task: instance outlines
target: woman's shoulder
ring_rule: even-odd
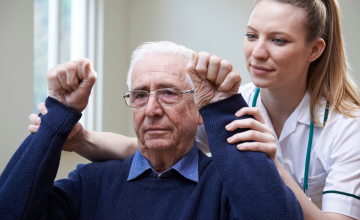
[[[355,116],[354,117],[350,117],[336,110],[332,112],[330,109],[329,115],[329,119],[327,125],[329,124],[330,125],[340,127],[346,127],[352,124],[357,126],[360,127],[360,109],[359,109],[354,112],[351,113]]]
[[[354,150],[354,147],[360,143],[360,110],[357,110],[356,117],[350,117],[343,114],[338,111],[335,111],[329,114],[329,119],[324,127],[324,131],[328,130],[327,134],[332,138],[334,144],[338,142],[342,149],[347,148]],[[359,155],[360,157],[360,150],[357,150]]]

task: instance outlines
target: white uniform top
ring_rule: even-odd
[[[314,129],[308,179],[308,194],[311,198],[314,204],[318,206],[324,212],[331,212],[338,213],[349,216],[356,219],[360,219],[360,117],[356,118],[349,118],[336,111],[331,116],[331,111],[325,128],[315,126]],[[310,125],[310,96],[308,91],[298,106],[285,123],[279,140],[274,132],[277,148],[277,158],[286,170],[301,188],[303,188],[305,164]],[[204,126],[199,126],[196,139],[198,147],[206,152],[209,151],[206,132]],[[239,91],[250,107],[252,103],[256,87],[251,83],[240,88]],[[256,105],[259,109],[268,126],[274,130],[266,110],[263,104],[259,93]],[[318,111],[318,115],[321,122],[323,122],[325,110],[324,107],[319,106]]]

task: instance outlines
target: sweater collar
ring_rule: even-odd
[[[146,173],[155,178],[171,177],[174,173],[175,170],[184,177],[197,183],[199,178],[198,172],[198,168],[199,156],[195,140],[194,144],[192,149],[173,166],[159,175],[151,166],[148,160],[141,154],[139,150],[135,153],[130,169],[127,181],[131,181],[139,176],[144,173]]]

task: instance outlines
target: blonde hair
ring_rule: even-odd
[[[357,117],[356,112],[360,106],[360,91],[348,72],[349,67],[347,62],[342,39],[340,19],[340,9],[337,0],[269,0],[271,1],[293,5],[304,10],[307,16],[307,20],[304,27],[308,30],[307,40],[311,42],[321,37],[326,43],[326,47],[323,53],[318,59],[311,63],[308,71],[307,82],[307,87],[311,95],[310,107],[310,111],[313,110],[312,121],[317,125],[321,125],[317,112],[318,105],[325,106],[325,100],[328,100],[332,109],[340,112],[340,113],[349,117]],[[263,0],[256,0],[255,5],[261,1]]]

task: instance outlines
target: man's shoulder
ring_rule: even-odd
[[[77,165],[76,170],[81,176],[89,177],[94,176],[112,176],[110,175],[118,176],[122,174],[120,173],[127,173],[129,172],[133,156],[126,158],[122,161],[118,160],[113,160],[97,162],[93,162],[88,164],[81,164]]]
[[[205,154],[199,149],[198,148],[199,160],[199,165],[198,163],[199,169],[199,179],[203,177],[205,176],[203,175],[209,175],[209,174],[216,177],[217,175],[218,177],[218,173],[214,164],[212,157],[209,157]]]

